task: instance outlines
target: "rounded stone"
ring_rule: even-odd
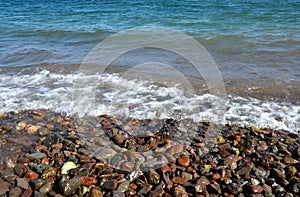
[[[74,177],[74,178],[67,180],[64,182],[60,183],[60,188],[64,196],[65,195],[70,195],[75,193],[77,189],[81,186],[81,179],[77,177]]]
[[[124,136],[119,134],[117,134],[113,136],[113,141],[118,145],[122,144],[124,140]]]
[[[173,193],[174,197],[188,197],[188,193],[186,192],[185,188],[180,185],[179,185],[175,187],[174,186]]]
[[[190,165],[190,159],[188,155],[182,155],[178,157],[177,161],[180,166],[187,167]]]
[[[262,193],[263,189],[260,185],[251,185],[250,187],[253,194],[258,194]]]

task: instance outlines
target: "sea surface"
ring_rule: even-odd
[[[167,1],[149,0],[140,1],[134,0],[108,1],[109,0],[45,1],[22,0],[12,1],[0,0],[0,113],[36,108],[45,108],[72,113],[74,98],[74,79],[80,75],[78,69],[91,50],[104,40],[116,34],[132,28],[145,27],[154,27],[165,28],[184,33],[199,42],[208,52],[217,65],[226,89],[226,98],[224,102],[223,122],[288,130],[292,132],[299,132],[300,126],[300,0],[275,1],[267,0],[213,0],[209,1],[199,0],[171,0]],[[157,118],[173,117],[176,111],[179,118],[190,118],[198,121],[208,119],[214,121],[213,104],[218,98],[211,94],[201,75],[184,59],[168,52],[153,48],[145,48],[129,52],[112,63],[105,73],[93,73],[96,80],[95,95],[95,106],[79,108],[82,113],[97,115],[105,113],[116,115],[123,115],[140,118]],[[144,71],[150,70],[148,76],[155,76],[159,73],[160,79],[165,77],[167,84],[157,83],[156,79],[139,77],[126,79],[121,74],[138,64],[151,62],[154,60],[170,66],[153,69],[149,63]],[[194,93],[186,93],[186,87],[180,87],[175,84],[178,73],[170,72],[177,69],[191,83]]]

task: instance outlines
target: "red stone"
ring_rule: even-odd
[[[101,122],[101,125],[104,127],[106,127],[110,125],[110,122],[105,120]]]
[[[82,175],[81,180],[82,184],[80,185],[85,186],[96,185],[98,181],[95,177],[83,176]]]
[[[263,189],[261,186],[257,185],[252,185],[250,186],[251,188],[252,193],[257,194],[258,194],[262,193]]]
[[[61,125],[66,126],[70,124],[71,123],[67,121],[63,121],[61,124]]]
[[[25,175],[24,178],[27,182],[29,182],[34,179],[38,178],[40,176],[38,174],[29,169]]]
[[[48,158],[43,158],[41,161],[41,163],[46,164],[48,164],[49,166],[50,162]]]
[[[221,175],[218,173],[216,173],[212,175],[212,179],[216,181],[217,180],[221,178]]]
[[[170,171],[170,168],[167,164],[165,167],[164,165],[161,169],[162,173],[164,173]]]
[[[172,155],[176,153],[179,153],[183,151],[183,144],[177,144],[173,146],[168,150],[168,153]]]
[[[177,160],[178,164],[184,167],[188,167],[190,163],[190,159],[188,155],[182,155],[180,156],[179,156]]]

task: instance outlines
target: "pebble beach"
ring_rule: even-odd
[[[106,115],[95,117],[85,117],[79,125],[73,118],[62,113],[57,113],[46,110],[29,110],[17,113],[13,112],[0,115],[0,196],[28,197],[33,196],[136,196],[240,196],[299,196],[300,190],[300,135],[281,130],[276,131],[266,128],[257,128],[253,126],[243,128],[232,125],[214,126],[207,122],[195,122],[191,124],[185,124],[187,129],[194,129],[196,134],[190,142],[182,143],[176,139],[177,134],[181,134],[183,127],[179,121],[168,119],[162,120],[158,124],[154,120],[120,119]],[[96,143],[97,139],[104,135],[110,140],[111,146],[102,141],[103,145],[92,146],[91,143]],[[148,123],[150,130],[143,135],[137,135],[136,131],[145,127]],[[89,132],[90,139],[81,134],[85,132]],[[145,165],[151,161],[153,165]],[[142,163],[136,162],[140,159]]]
[[[268,0],[222,1],[187,0],[153,1],[122,0],[118,1],[100,0],[88,0],[40,1],[28,0],[10,1],[0,0],[0,197],[100,197],[104,196],[121,197],[129,196],[168,197],[251,197],[300,197],[300,0],[272,1]]]

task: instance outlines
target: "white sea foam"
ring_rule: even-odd
[[[79,104],[81,99],[81,105],[77,106],[81,114],[97,115],[106,114],[130,116],[136,118],[165,118],[169,117],[184,118],[189,118],[197,121],[206,119],[215,120],[215,110],[212,104],[218,99],[210,94],[199,95],[188,93],[183,91],[174,85],[170,87],[156,85],[149,81],[127,80],[115,74],[94,75],[97,83],[95,105],[90,107],[84,102],[92,98],[85,98],[84,92],[86,89],[85,84],[81,84],[84,90],[79,100],[73,102]],[[60,112],[73,113],[72,99],[74,80],[79,74],[72,74],[54,73],[44,69],[33,73],[25,74],[21,72],[16,74],[0,74],[0,113],[12,111],[18,111],[28,109],[45,108]],[[300,106],[287,103],[266,102],[250,98],[248,99],[240,97],[228,96],[227,100],[225,104],[224,122],[238,124],[243,126],[252,125],[259,127],[269,127],[275,129],[282,129],[297,133],[300,129]]]

